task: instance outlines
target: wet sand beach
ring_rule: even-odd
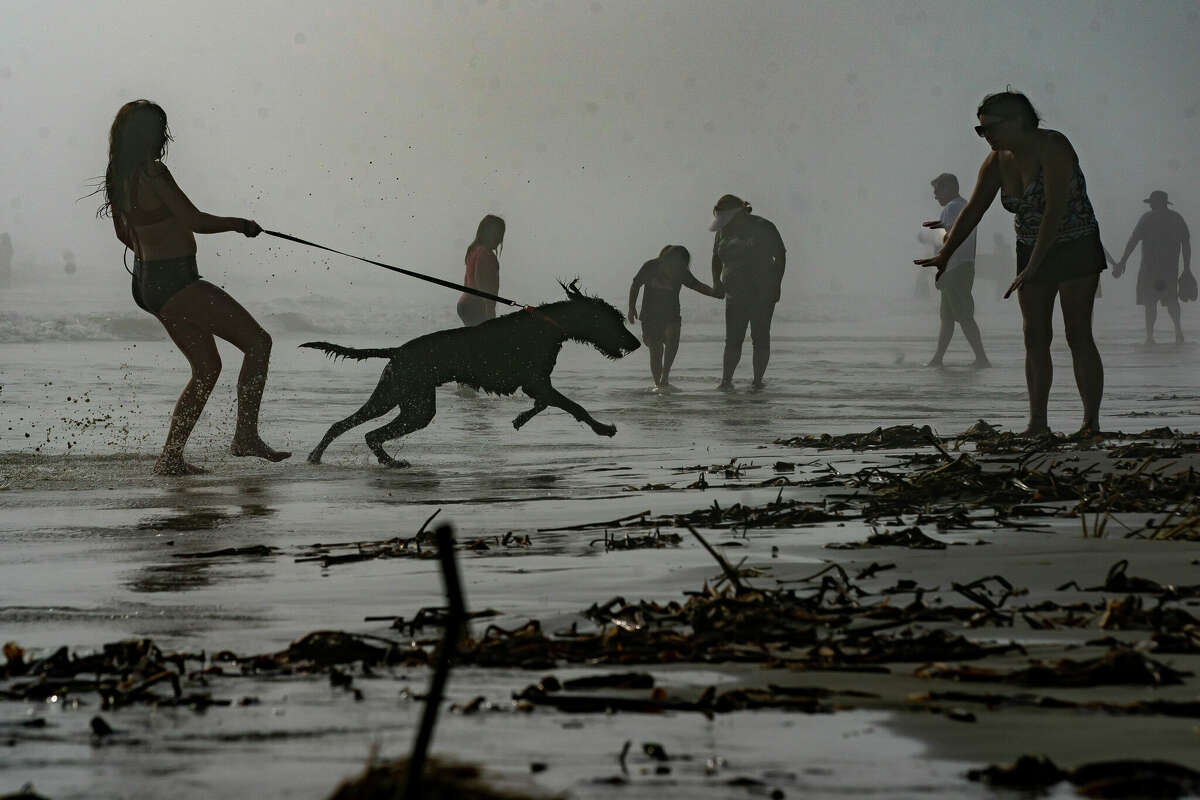
[[[924,336],[856,337],[856,319],[823,317],[817,304],[797,312],[780,338],[765,394],[712,392],[720,346],[717,318],[688,319],[674,381],[685,391],[666,397],[651,395],[643,350],[615,364],[570,344],[554,376],[559,388],[620,431],[604,440],[562,415],[546,413],[517,433],[508,422],[528,404],[517,398],[462,398],[443,388],[435,423],[394,446],[414,467],[396,472],[375,465],[356,431],[339,440],[319,467],[301,460],[329,423],[358,406],[383,364],[335,364],[293,346],[312,337],[363,345],[407,339],[405,332],[280,333],[263,430],[298,454],[290,463],[264,464],[226,455],[232,412],[231,378],[224,376],[192,445],[209,474],[183,480],[149,474],[182,369],[164,341],[6,342],[0,475],[0,636],[41,657],[64,645],[80,655],[125,638],[150,637],[163,651],[247,656],[280,652],[311,631],[338,630],[401,642],[437,639],[436,626],[411,634],[369,617],[404,617],[443,603],[436,560],[397,557],[328,564],[309,558],[357,552],[353,544],[413,536],[431,514],[454,525],[462,547],[459,554],[468,608],[499,612],[471,623],[477,637],[493,624],[510,631],[536,618],[545,632],[590,629],[585,610],[610,600],[678,602],[720,580],[721,568],[684,528],[663,522],[661,532],[683,535],[678,546],[606,551],[603,528],[551,530],[637,515],[684,515],[714,506],[833,502],[846,489],[812,483],[870,468],[909,473],[934,468],[942,457],[931,445],[869,450],[827,450],[776,443],[794,436],[869,431],[879,425],[928,425],[943,437],[964,431],[982,417],[1006,430],[1022,427],[1024,398],[1014,311],[1005,305],[982,310],[995,369],[930,371],[913,367],[931,344]],[[927,662],[880,662],[885,672],[814,669],[797,652],[776,662],[576,664],[520,669],[464,665],[453,671],[433,750],[579,797],[733,797],[780,790],[787,796],[977,796],[984,790],[964,778],[967,769],[1043,752],[1063,767],[1120,756],[1165,758],[1197,769],[1192,717],[972,700],[937,693],[1032,694],[1075,703],[1191,700],[1196,678],[1163,686],[1031,687],[916,676]],[[328,674],[209,675],[202,690],[231,704],[198,710],[137,704],[102,710],[95,694],[0,702],[4,791],[30,782],[48,798],[215,794],[326,798],[341,779],[358,772],[373,747],[385,758],[408,752],[429,672],[424,666],[348,666],[356,694],[332,683]],[[855,577],[871,564],[894,565],[852,583],[863,590],[859,604],[910,605],[914,591],[882,592],[912,580],[929,608],[973,606],[953,585],[1001,574],[1016,590],[1003,609],[1122,599],[1130,592],[1075,590],[1102,585],[1113,563],[1128,560],[1127,574],[1181,587],[1196,583],[1196,543],[1124,537],[1145,526],[1147,514],[1114,513],[1103,538],[1083,538],[1077,516],[1043,516],[965,529],[918,525],[946,549],[829,549],[913,525],[917,512],[899,519],[846,520],[778,527],[697,527],[758,588],[815,592],[822,579],[801,580],[834,563]],[[826,690],[811,713],[788,709],[587,713],[542,706],[517,711],[512,696],[549,674],[568,677],[647,671],[667,698],[694,703],[704,692],[777,686]],[[1103,427],[1132,433],[1157,426],[1196,431],[1200,394],[1193,375],[1168,351],[1148,353],[1114,323],[1100,332],[1110,374]],[[1096,612],[1083,625],[1036,629],[1031,623],[1068,612],[1016,612],[1011,625],[957,620],[909,625],[916,637],[936,628],[989,648],[1016,642],[1025,649],[946,663],[1001,670],[1105,654],[1104,636],[1143,643],[1150,630],[1102,629]],[[1056,345],[1059,379],[1051,398],[1052,426],[1073,430],[1078,412],[1064,349]],[[1072,448],[1043,456],[1063,469],[1135,470],[1140,462]],[[1187,673],[1200,666],[1195,655],[1143,653]],[[1145,466],[1176,474],[1196,458],[1186,453]],[[610,536],[645,536],[653,528],[612,525]],[[89,723],[98,713],[116,733],[95,738]],[[902,329],[927,309],[893,311]],[[659,743],[672,761],[646,756],[642,744]],[[481,695],[482,712],[450,712]],[[633,743],[623,773],[617,757],[627,739]],[[609,694],[645,699],[646,690],[615,690]],[[254,546],[250,553],[184,557]],[[1185,596],[1167,603],[1186,612],[1194,601]],[[988,469],[1012,468],[1002,453]]]

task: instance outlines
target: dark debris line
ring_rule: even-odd
[[[819,449],[934,449],[906,456],[907,466],[842,473],[831,467],[801,480],[779,475],[749,485],[782,487],[774,500],[760,506],[712,504],[689,513],[661,516],[645,511],[611,520],[551,529],[604,534],[590,542],[607,550],[676,545],[681,538],[670,529],[690,529],[722,567],[720,577],[672,602],[629,601],[619,596],[581,611],[585,624],[547,633],[536,619],[514,627],[491,624],[462,640],[453,658],[456,665],[547,670],[569,664],[627,667],[674,663],[749,663],[802,672],[899,672],[919,678],[1014,687],[1010,692],[934,691],[909,697],[903,706],[970,722],[975,717],[947,704],[972,703],[989,708],[1038,707],[1113,714],[1200,718],[1200,703],[1192,701],[1078,702],[1027,691],[1122,685],[1154,687],[1178,684],[1191,675],[1159,659],[1164,655],[1200,655],[1200,622],[1180,602],[1200,596],[1200,586],[1174,586],[1130,574],[1127,561],[1116,562],[1101,582],[1082,588],[1075,580],[1057,588],[1103,595],[1074,602],[1019,603],[1026,592],[997,574],[948,586],[953,603],[910,580],[864,586],[894,565],[875,563],[852,576],[835,563],[803,579],[764,588],[752,584],[760,572],[728,563],[695,528],[747,530],[857,520],[884,527],[859,546],[947,547],[921,530],[922,524],[944,530],[1030,526],[1029,518],[1077,517],[1086,536],[1123,529],[1125,536],[1175,540],[1200,538],[1196,474],[1163,461],[1200,451],[1200,438],[1160,429],[1110,445],[1090,439],[1020,439],[981,424],[949,440],[928,429],[903,426],[843,437],[798,437],[780,443]],[[354,676],[433,663],[439,638],[418,638],[423,628],[445,626],[448,610],[429,607],[410,619],[388,617],[404,639],[332,630],[311,632],[278,652],[258,654],[164,652],[150,639],[124,640],[82,656],[63,648],[33,659],[16,643],[5,644],[0,699],[29,702],[97,696],[101,711],[137,704],[201,709],[254,703],[254,698],[219,697],[220,689],[242,676],[323,675],[361,700]],[[626,672],[582,682],[561,682],[549,675],[512,696],[505,710],[529,711],[541,706],[577,713],[618,711],[719,713],[765,707],[824,714],[848,707],[880,707],[885,701],[872,693],[772,684],[764,688],[703,689],[690,696],[669,694],[646,673]],[[968,663],[997,654],[1028,655],[1020,644],[975,642],[945,626],[1143,632],[1145,640],[1133,646],[1108,636],[1087,642],[1104,650],[1097,657],[1038,661],[1002,670]],[[376,558],[437,556],[426,530],[436,511],[413,537],[314,546],[297,561],[319,561],[324,567]],[[1066,771],[1021,761],[1015,770],[988,768],[973,778],[994,783],[1068,780],[1080,787],[1108,780],[1127,787],[1147,771],[1138,765]],[[458,549],[529,547],[531,537],[513,534],[458,544]],[[1120,467],[1107,472],[1068,463],[1069,451],[1085,449],[1109,458]],[[181,555],[196,558],[274,557],[274,548],[248,547]],[[753,483],[754,464],[731,462],[698,471]],[[812,503],[782,497],[785,485],[842,490]],[[1198,787],[1194,773],[1168,765],[1178,785]],[[1145,525],[1129,527],[1114,514],[1146,514]],[[471,714],[488,707],[478,698],[457,708]],[[97,736],[113,731],[99,716],[92,723]],[[499,614],[489,608],[471,616],[482,618]]]

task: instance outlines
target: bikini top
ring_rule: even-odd
[[[1001,187],[1001,202],[1003,207],[1014,214],[1014,225],[1017,241],[1021,244],[1032,246],[1036,241],[1045,211],[1046,200],[1043,172],[1040,166],[1038,173],[1021,195],[1009,194]],[[1098,224],[1094,210],[1087,195],[1086,182],[1077,160],[1068,186],[1066,212],[1054,242],[1071,241],[1098,231]]]

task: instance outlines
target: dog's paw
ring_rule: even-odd
[[[614,425],[599,424],[593,428],[593,429],[596,434],[610,437],[615,436],[617,429]]]
[[[317,465],[321,463],[321,454],[316,451],[312,451],[307,457],[307,463]]]
[[[389,457],[385,459],[381,457],[378,459],[380,464],[389,468],[398,469],[407,468],[411,466],[409,461],[402,459],[397,459]]]

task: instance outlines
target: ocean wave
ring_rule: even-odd
[[[142,311],[128,313],[54,314],[0,314],[0,344],[102,341],[159,341],[168,338],[159,321]],[[386,330],[386,325],[373,323],[370,314],[354,315],[332,312],[316,316],[293,310],[259,312],[254,315],[268,331],[282,333],[313,333],[328,334],[361,331]]]

